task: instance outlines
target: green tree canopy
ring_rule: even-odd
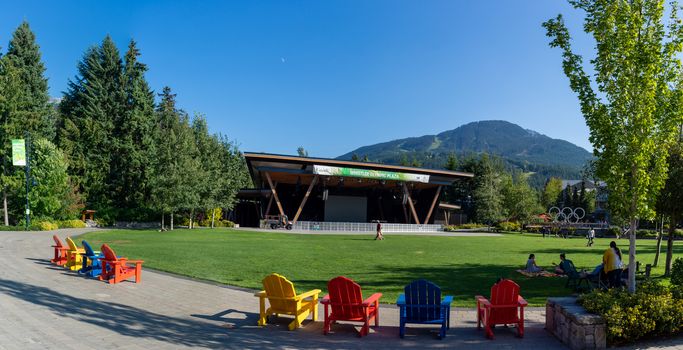
[[[673,142],[682,119],[681,106],[681,63],[679,57],[683,47],[683,27],[677,13],[677,4],[672,5],[668,29],[663,23],[664,3],[660,0],[617,0],[574,0],[569,3],[585,12],[584,30],[596,40],[596,57],[590,62],[595,72],[594,86],[590,76],[584,70],[582,57],[572,51],[570,34],[561,15],[544,23],[548,35],[552,40],[549,46],[561,48],[563,56],[563,69],[570,82],[570,86],[578,96],[582,112],[590,131],[590,139],[597,157],[596,165],[599,177],[605,180],[610,190],[610,210],[629,219],[631,225],[629,255],[629,291],[635,291],[636,231],[638,220],[653,218],[656,198],[667,177],[667,146]]]

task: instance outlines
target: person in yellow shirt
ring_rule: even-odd
[[[616,287],[620,285],[621,273],[622,273],[621,258],[621,252],[617,246],[615,241],[612,241],[609,248],[604,252],[603,257],[603,265],[604,270],[607,275],[610,287]]]

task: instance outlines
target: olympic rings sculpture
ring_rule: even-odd
[[[578,222],[585,217],[585,210],[580,207],[575,208],[567,207],[559,208],[554,206],[549,209],[548,213],[552,218],[554,223],[569,223],[574,224]]]

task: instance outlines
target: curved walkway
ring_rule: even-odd
[[[392,306],[381,307],[381,327],[363,339],[357,338],[353,326],[341,325],[333,329],[335,334],[323,336],[321,322],[305,322],[304,327],[292,332],[286,330],[288,320],[281,319],[263,328],[256,326],[258,303],[252,292],[154,272],[143,268],[142,283],[124,283],[113,285],[85,278],[48,263],[53,253],[51,236],[54,232],[0,232],[0,319],[0,349],[81,349],[86,348],[109,349],[174,349],[197,348],[228,349],[345,349],[368,348],[374,349],[459,347],[469,349],[511,348],[542,349],[563,348],[555,339],[543,330],[543,310],[536,309],[528,311],[526,335],[524,339],[515,338],[512,329],[496,328],[496,341],[487,340],[475,328],[475,313],[470,309],[453,310],[453,325],[446,338],[438,341],[430,330],[410,328],[405,340],[398,339],[398,311]],[[55,232],[62,238],[88,231],[83,230],[62,230]]]

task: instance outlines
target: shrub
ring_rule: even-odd
[[[46,231],[55,230],[59,228],[57,224],[49,221],[39,221],[32,223],[30,227],[30,230],[35,231]]]
[[[64,220],[60,221],[57,221],[56,224],[57,224],[59,228],[85,228],[86,226],[85,222],[84,222],[80,220]]]
[[[652,280],[644,282],[633,295],[622,289],[613,289],[606,291],[594,291],[581,297],[579,301],[587,311],[601,315],[605,319],[607,326],[607,340],[610,345],[621,344],[631,342],[646,336],[667,335],[676,333],[683,328],[683,300],[668,288]]]
[[[518,231],[522,228],[518,222],[511,222],[505,221],[497,224],[497,228],[503,231]]]
[[[24,231],[26,227],[22,226],[0,226],[0,231]]]
[[[673,262],[672,266],[671,275],[671,284],[679,288],[683,287],[683,258],[678,258]]]

